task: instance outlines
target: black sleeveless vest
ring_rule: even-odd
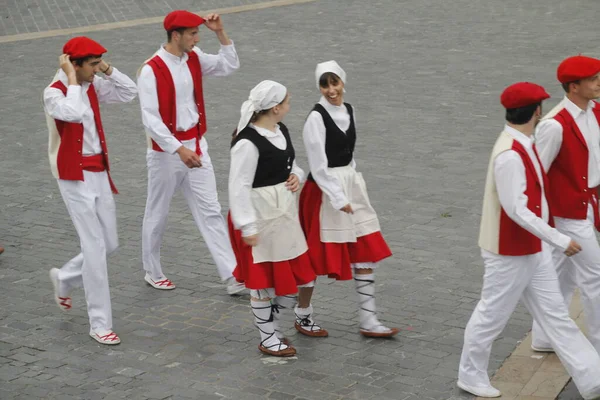
[[[356,141],[356,132],[354,123],[353,110],[349,103],[344,103],[350,117],[350,125],[346,132],[342,131],[335,123],[330,115],[322,105],[317,102],[312,111],[318,112],[322,117],[326,130],[325,151],[328,161],[328,167],[331,168],[346,166],[350,164],[353,158],[353,153]],[[314,181],[311,173],[307,178]]]
[[[266,138],[262,136],[254,129],[248,126],[241,131],[233,140],[231,146],[232,148],[239,140],[246,139],[253,143],[259,151],[259,158],[252,187],[256,188],[260,187],[273,186],[286,181],[290,175],[295,156],[295,152],[290,138],[288,129],[283,123],[279,123],[280,129],[286,141],[286,149],[281,150],[275,146]]]

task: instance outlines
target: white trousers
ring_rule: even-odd
[[[579,287],[587,329],[587,337],[600,354],[600,247],[596,238],[595,231],[592,205],[588,209],[587,220],[575,220],[559,218],[555,219],[556,227],[560,232],[570,237],[581,245],[582,251],[573,257],[568,257],[558,249],[553,249],[553,258],[563,296],[568,306],[570,305],[575,289]],[[535,320],[532,331],[532,342],[535,347],[550,347],[550,341]]]
[[[181,160],[178,154],[171,154],[148,150],[147,155],[148,179],[148,194],[142,230],[142,248],[143,268],[155,281],[164,278],[160,260],[160,249],[163,235],[166,225],[170,204],[175,191],[181,187],[196,224],[205,241],[216,264],[221,279],[225,280],[231,277],[236,264],[235,258],[231,245],[225,220],[221,213],[221,208],[218,199],[215,175],[209,154],[207,141],[203,137],[200,143],[202,154],[201,159],[202,167],[189,169]]]
[[[118,246],[118,239],[115,203],[106,172],[94,172],[84,171],[84,181],[58,180],[58,185],[68,211],[80,239],[81,252],[62,267],[59,274],[61,296],[66,295],[74,288],[83,286],[85,294],[90,325],[92,331],[103,331],[112,329],[112,315],[107,266],[107,255],[115,251]]]
[[[600,358],[598,354],[570,317],[561,293],[553,264],[549,245],[544,243],[542,252],[533,255],[513,257],[496,255],[482,250],[485,267],[485,273],[481,297],[466,327],[464,338],[464,343],[459,370],[459,380],[464,384],[477,387],[490,385],[489,377],[487,372],[492,343],[502,331],[521,298],[524,304],[546,333],[562,363],[583,395],[595,394],[600,395]]]

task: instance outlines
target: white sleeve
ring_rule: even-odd
[[[497,156],[494,162],[494,173],[500,204],[510,219],[526,230],[542,240],[560,249],[565,250],[572,239],[551,227],[542,219],[536,216],[532,211],[527,208],[528,198],[525,193],[526,187],[526,179],[525,168],[522,159],[515,151],[509,150]]]
[[[243,238],[257,233],[257,228],[256,223],[257,219],[251,198],[252,185],[254,180],[259,157],[259,151],[253,143],[245,139],[241,139],[232,148],[230,152],[231,157],[228,187],[231,218],[236,229],[241,229]]]
[[[82,87],[79,85],[68,85],[66,97],[61,90],[57,88],[48,87],[44,90],[43,99],[45,111],[53,118],[57,120],[74,123],[82,123],[84,114],[87,108],[82,99]]]
[[[328,161],[325,150],[326,129],[321,115],[318,112],[314,111],[309,114],[303,130],[303,139],[307,152],[310,171],[315,181],[323,192],[328,196],[332,205],[335,209],[340,209],[349,203],[348,199],[344,192],[343,187],[337,179],[328,172]]]
[[[303,183],[306,177],[304,172],[297,164],[295,159],[293,162],[291,173],[297,176],[300,183]]]
[[[110,76],[105,76],[105,78],[97,76],[94,79],[93,84],[100,103],[126,103],[131,101],[137,96],[137,88],[135,83],[127,76],[114,67],[112,67],[113,70]]]
[[[353,113],[353,117],[355,128],[355,130],[359,130],[358,129],[356,125],[356,112],[353,106],[349,106],[352,108]],[[356,166],[357,168],[356,162],[354,156],[353,157],[351,161],[351,164],[350,164],[352,168],[356,170]]]
[[[239,69],[240,65],[238,56],[233,43],[230,45],[222,45],[217,55],[204,53],[200,48],[194,46],[193,50],[198,54],[201,66],[203,76],[211,76],[220,77],[227,76]]]
[[[562,125],[557,121],[553,119],[547,119],[540,122],[536,130],[535,139],[535,143],[537,151],[545,171],[548,171],[559,152],[562,145],[562,138],[563,132]]]
[[[156,81],[152,68],[146,64],[140,72],[137,83],[138,85],[140,104],[141,108],[142,120],[144,127],[153,140],[165,151],[173,155],[178,148],[182,146],[181,142],[176,138],[164,123],[160,114],[157,92]]]

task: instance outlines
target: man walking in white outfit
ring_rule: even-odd
[[[43,99],[49,133],[49,158],[52,171],[57,180],[59,188],[80,240],[81,252],[60,269],[53,268],[50,272],[56,302],[64,312],[71,308],[70,292],[76,287],[84,286],[90,325],[90,336],[102,344],[119,344],[121,339],[112,331],[112,313],[107,268],[107,256],[118,248],[116,210],[112,192],[117,193],[110,176],[106,141],[100,114],[99,103],[129,102],[135,98],[137,91],[133,81],[101,58],[106,49],[96,42],[86,37],[77,37],[68,41],[63,48],[63,54],[60,58],[60,69],[50,85],[44,90]],[[105,77],[95,76],[100,71]]]
[[[202,82],[205,76],[228,76],[240,67],[235,47],[225,32],[219,14],[209,14],[206,19],[186,11],[175,11],[165,16],[164,25],[169,39],[142,68],[138,78],[143,125],[149,138],[149,148],[147,152],[148,180],[148,195],[143,223],[142,246],[145,281],[154,288],[166,290],[175,289],[175,284],[163,274],[160,259],[160,249],[171,200],[176,190],[181,188],[198,228],[205,240],[218,269],[221,279],[227,282],[227,293],[234,294],[244,289],[244,285],[236,282],[232,275],[236,262],[218,199],[215,176],[204,135],[206,127]],[[200,24],[215,32],[222,45],[218,55],[206,54],[196,47]]]
[[[577,240],[582,246],[582,251],[573,257],[567,258],[559,251],[553,250],[553,258],[565,301],[570,304],[575,288],[579,287],[586,321],[588,338],[600,353],[600,249],[594,229],[600,227],[597,190],[600,184],[600,105],[592,99],[600,98],[600,60],[584,56],[566,58],[558,67],[557,76],[566,93],[564,99],[540,122],[536,135],[536,143],[542,164],[547,172],[550,184],[549,199],[557,230]],[[534,323],[532,334],[532,348],[537,351],[553,351],[552,345],[538,324]]]
[[[501,95],[501,103],[506,109],[507,123],[493,149],[488,169],[482,214],[479,242],[485,266],[485,273],[481,297],[466,327],[458,377],[458,387],[480,397],[499,397],[501,392],[491,386],[487,371],[492,343],[502,331],[520,299],[546,332],[560,359],[585,399],[600,397],[600,358],[594,348],[569,317],[552,262],[550,244],[570,256],[582,250],[577,243],[547,224],[551,218],[546,198],[548,183],[532,141],[534,129],[541,116],[541,102],[550,97],[541,86],[523,82],[509,86]]]

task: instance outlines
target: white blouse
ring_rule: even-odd
[[[322,116],[316,111],[312,111],[309,115],[305,123],[303,131],[303,138],[307,153],[310,170],[315,181],[321,189],[328,197],[332,205],[336,209],[340,209],[349,203],[342,186],[338,180],[328,172],[328,161],[325,150],[326,130]],[[344,104],[337,106],[330,104],[328,100],[322,96],[319,102],[330,115],[337,126],[345,133],[350,125],[350,116]],[[353,157],[351,164],[352,168],[356,168],[356,164]],[[356,117],[354,121],[356,126]]]
[[[246,139],[241,139],[232,147],[230,152],[231,156],[229,180],[229,198],[231,217],[234,225],[236,229],[241,229],[243,238],[257,233],[256,219],[256,214],[251,201],[251,192],[259,158],[259,152],[257,148],[253,143]],[[278,149],[285,150],[287,142],[278,125],[276,132],[250,124],[249,126],[256,130],[260,135],[264,137]],[[304,171],[298,167],[294,159],[291,173],[297,176],[301,183],[305,178]]]

